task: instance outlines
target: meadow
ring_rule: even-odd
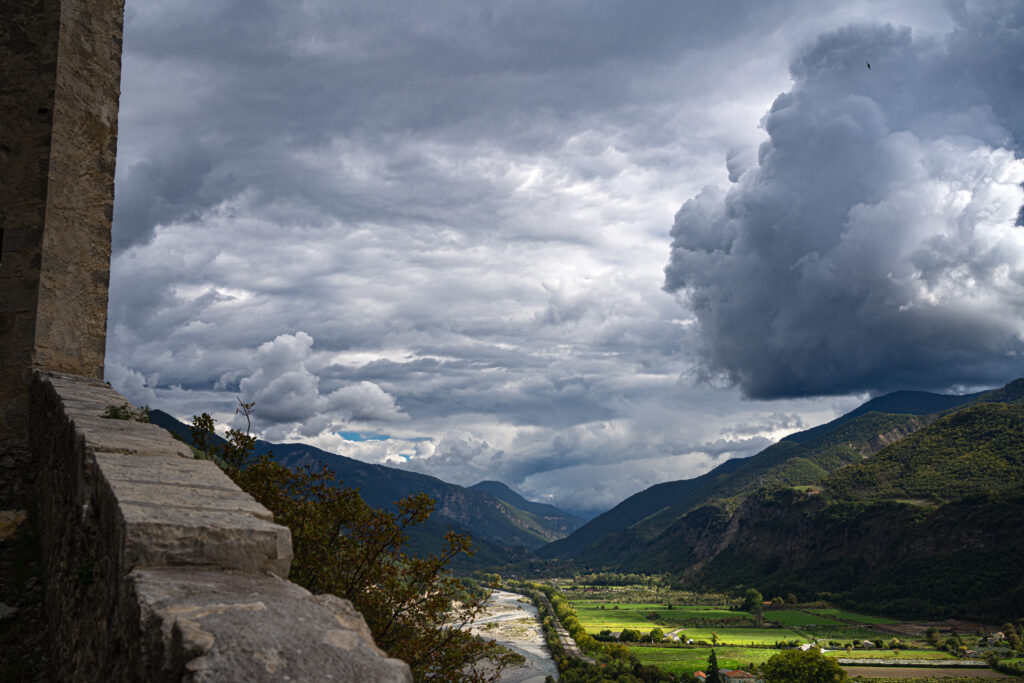
[[[833,626],[843,625],[843,622],[835,618],[819,614],[817,610],[813,612],[794,609],[787,610],[772,610],[764,612],[764,620],[780,623],[785,626],[796,626],[800,627],[812,625]]]
[[[643,664],[654,665],[665,671],[679,675],[705,669],[712,648],[675,648],[639,647],[633,648],[633,652]],[[780,650],[764,648],[720,647],[714,648],[720,668],[747,669],[751,663],[759,666]]]
[[[760,666],[779,651],[774,646],[779,643],[806,643],[818,640],[828,656],[861,660],[886,660],[899,667],[899,660],[930,660],[939,665],[955,656],[943,651],[927,648],[926,640],[881,630],[885,625],[902,623],[895,619],[857,613],[816,603],[812,605],[765,606],[760,623],[750,612],[739,609],[740,600],[719,595],[688,596],[688,600],[662,587],[630,586],[626,590],[604,587],[600,591],[577,585],[560,586],[571,603],[580,624],[593,636],[605,631],[617,633],[629,628],[646,635],[657,626],[665,634],[693,640],[695,645],[626,643],[639,661],[679,676],[684,676],[706,668],[709,655],[714,650],[721,668],[747,669]],[[904,643],[899,649],[844,649],[855,641],[891,641],[896,636]],[[972,677],[982,672],[992,676],[995,672],[985,669],[967,671],[960,669],[957,673],[963,677]],[[890,675],[891,666],[874,666],[871,675]],[[915,676],[913,669],[903,666],[899,669]],[[839,641],[840,646],[828,645],[828,641]]]
[[[674,606],[669,610],[665,604],[647,603],[629,603],[581,600],[573,600],[572,604],[581,622],[590,633],[598,633],[602,630],[620,631],[624,628],[635,628],[646,632],[657,626],[665,630],[702,622],[726,620],[732,622],[745,622],[753,619],[749,613],[718,607],[696,606]],[[657,615],[653,620],[649,615]]]
[[[823,653],[827,656],[854,659],[890,659],[913,660],[953,660],[958,659],[948,652],[935,650],[853,650],[849,652],[842,650],[829,650]]]
[[[813,614],[831,617],[847,622],[866,624],[887,624],[898,623],[898,620],[885,617],[863,615],[835,608],[813,608],[805,611]]]

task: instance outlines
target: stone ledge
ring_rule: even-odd
[[[212,566],[287,577],[292,557],[290,530],[273,522],[271,513],[238,488],[214,463],[193,458],[191,450],[157,425],[100,417],[111,406],[121,406],[126,400],[101,381],[57,373],[36,373],[34,390],[47,395],[44,401],[55,406],[56,420],[63,423],[58,430],[70,431],[82,469],[83,505],[94,507],[102,518],[109,519],[117,526],[126,571],[134,567],[189,565]]]
[[[103,382],[59,373],[36,372],[32,382],[31,439],[40,472],[38,501],[45,561],[46,607],[53,640],[57,679],[72,681],[326,681],[411,682],[409,667],[378,650],[362,618],[348,602],[332,596],[315,596],[283,579],[291,566],[290,530],[273,523],[269,512],[241,490],[212,462],[193,459],[191,451],[158,426],[99,417],[110,405],[119,406],[126,401]]]
[[[288,581],[233,572],[172,569],[135,570],[129,577],[141,608],[142,636],[155,656],[147,664],[151,670],[136,672],[139,680],[155,680],[173,671],[187,671],[186,680],[249,681],[259,680],[362,681],[369,683],[412,680],[406,663],[387,657],[374,643],[365,623],[349,602],[332,596],[315,596]]]

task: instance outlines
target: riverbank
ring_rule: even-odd
[[[559,673],[556,665],[546,644],[536,608],[524,596],[506,591],[495,590],[487,602],[485,612],[469,627],[472,633],[495,641],[501,645],[517,652],[525,657],[525,662],[521,665],[505,668],[499,680],[503,683],[543,683],[546,676],[551,676],[557,680]]]

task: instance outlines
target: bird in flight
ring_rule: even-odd
[[[871,66],[869,62],[867,62],[866,65],[867,65],[867,69],[870,70],[871,68]]]

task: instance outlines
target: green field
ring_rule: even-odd
[[[663,670],[679,675],[705,669],[711,648],[676,648],[639,647],[630,649],[643,664],[655,665]],[[750,664],[761,665],[780,650],[761,648],[739,648],[721,647],[715,649],[717,660],[721,668],[746,669]]]
[[[785,626],[795,626],[822,625],[828,626],[833,625],[841,625],[843,623],[832,617],[796,610],[769,610],[764,613],[764,619],[767,621],[777,622]]]
[[[838,640],[846,643],[856,639],[874,641],[880,639],[887,642],[893,638],[893,634],[876,631],[867,628],[849,625],[843,626],[807,626],[801,628],[818,639],[831,640]]]
[[[853,650],[849,652],[842,650],[830,650],[824,653],[827,656],[857,659],[901,659],[924,660],[952,660],[957,658],[948,652],[935,650],[900,650],[898,655],[894,650]]]
[[[804,642],[805,638],[791,629],[781,628],[730,628],[684,627],[682,630],[686,638],[701,641],[712,642],[712,633],[717,633],[719,643],[730,645],[771,645],[780,641],[798,640]]]
[[[809,612],[830,617],[834,617],[845,621],[864,624],[886,624],[899,623],[898,620],[876,616],[862,615],[835,608],[817,608],[806,610]]]
[[[573,600],[572,604],[582,625],[591,633],[598,633],[602,630],[620,631],[624,628],[634,628],[645,632],[657,626],[667,630],[707,619],[711,620],[726,619],[745,620],[750,619],[750,613],[725,609],[720,607],[682,606],[666,609],[664,604],[644,603],[619,603],[585,600]],[[658,619],[649,619],[647,615],[657,613]]]

